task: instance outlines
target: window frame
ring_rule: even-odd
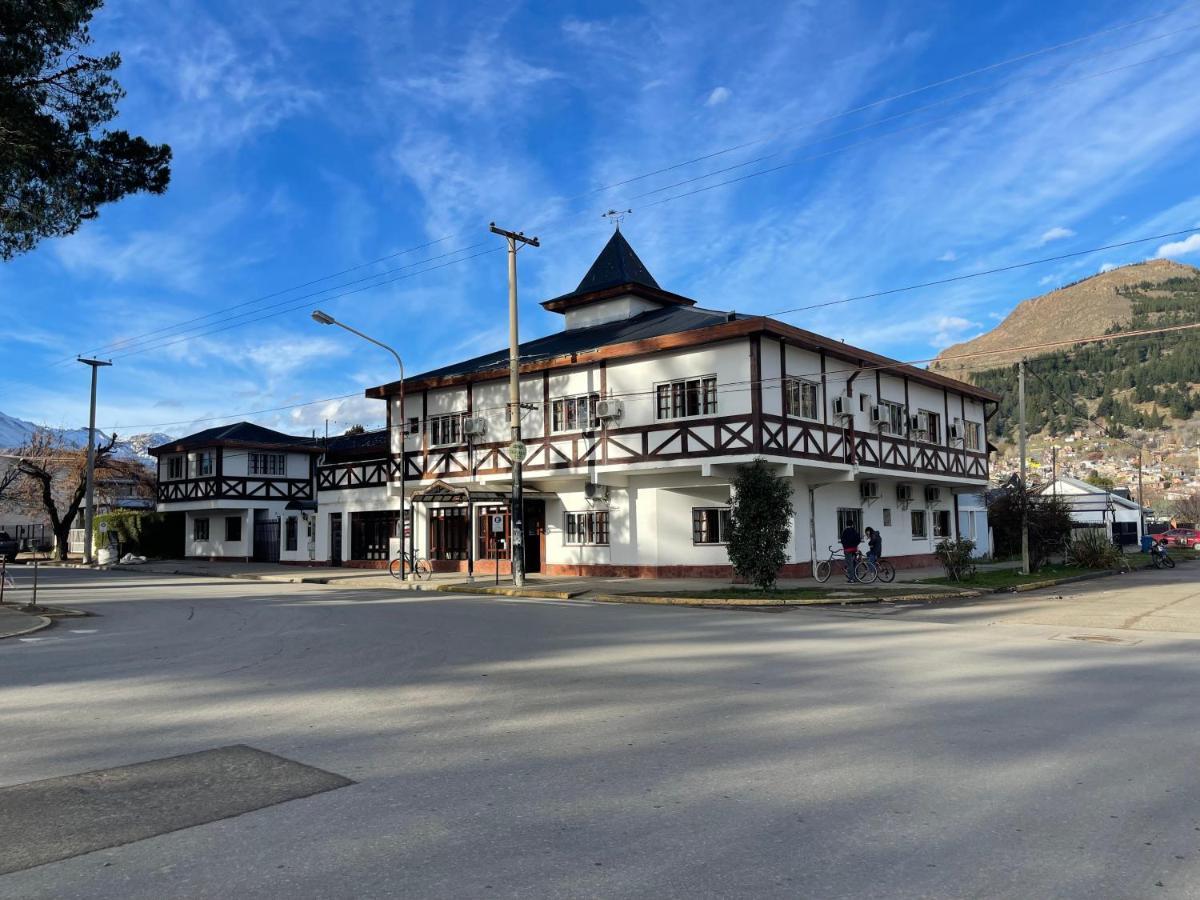
[[[899,437],[904,437],[907,429],[908,413],[907,407],[902,403],[889,400],[880,399],[876,405],[887,410],[887,419],[882,425],[882,430],[889,434]]]
[[[570,546],[610,546],[610,515],[608,510],[586,510],[584,511],[565,511],[563,525],[563,544]]]
[[[596,406],[601,400],[599,392],[588,392],[583,394],[559,397],[551,400],[551,433],[558,434],[580,431],[595,431],[601,426],[596,413]],[[587,412],[587,424],[581,426],[579,412],[581,405]]]
[[[936,539],[951,539],[953,536],[953,525],[950,510],[944,509],[936,509],[931,511],[932,515],[930,519],[930,532],[932,537]],[[944,522],[945,528],[940,527]]]
[[[861,537],[863,534],[863,510],[861,506],[858,507],[839,507],[836,509],[837,525],[837,538],[840,542],[841,535],[846,526],[847,517],[853,519],[855,528]]]
[[[819,382],[792,376],[785,376],[783,383],[783,402],[785,415],[791,417],[814,422],[820,421],[820,386]],[[805,393],[806,389],[811,389],[812,394],[811,413],[805,412]]]
[[[425,423],[425,431],[429,439],[429,447],[461,446],[464,442],[462,431],[466,413],[461,411],[426,417]],[[453,421],[452,439],[446,440],[447,435],[442,433],[444,429],[448,428]]]
[[[186,456],[183,454],[174,454],[167,457],[167,469],[166,480],[182,480],[186,478]]]
[[[910,511],[910,527],[913,540],[924,540],[928,538],[929,526],[926,510],[922,509],[914,509]],[[918,520],[921,524],[920,531],[916,528]]]
[[[215,472],[215,455],[213,450],[201,450],[195,452],[196,470],[196,477],[211,477]]]
[[[963,427],[963,433],[964,449],[973,452],[981,452],[983,449],[983,428],[982,423],[967,419],[962,419],[961,423]]]
[[[285,539],[284,551],[288,552],[293,552],[297,551],[298,545],[298,525],[297,516],[287,516],[284,523]]]
[[[208,517],[193,518],[193,533],[192,540],[195,542],[208,542],[210,539],[210,521]]]
[[[243,520],[242,516],[225,516],[225,541],[230,543],[243,541]],[[230,526],[236,523],[236,536],[231,536]]]
[[[728,544],[729,531],[732,526],[732,509],[728,506],[706,506],[702,507],[692,507],[692,542],[694,546],[722,546]],[[711,536],[711,522],[708,517],[711,513],[716,513],[716,534],[715,539],[701,539],[706,535]]]
[[[718,415],[717,377],[714,373],[700,376],[696,376],[655,383],[655,417],[657,421],[693,419]],[[688,413],[689,400],[694,395],[696,399],[696,412]],[[688,387],[694,384],[694,388]]]
[[[917,441],[938,445],[943,444],[942,435],[942,414],[935,411],[918,408],[918,418],[924,417],[925,428],[919,431],[916,437]]]
[[[247,471],[250,476],[286,477],[287,461],[287,454],[270,451],[251,451],[248,455],[248,466]]]

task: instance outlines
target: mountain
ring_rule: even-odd
[[[1017,417],[1017,377],[1013,363],[1023,356],[1027,357],[1026,404],[1029,434],[1044,432],[1049,438],[1081,429],[1094,436],[1101,431],[1087,419],[1100,420],[1108,431],[1172,432],[1181,446],[1189,444],[1196,429],[1190,421],[1200,408],[1200,329],[1070,345],[1042,353],[1017,350],[1023,346],[1174,325],[1200,324],[1200,269],[1162,258],[1109,271],[1023,302],[992,331],[943,351],[930,369],[967,380],[1002,395],[998,411],[989,424],[989,435],[996,441],[1012,441]],[[1004,350],[994,355],[957,360],[953,357],[988,350]]]
[[[12,417],[0,412],[0,449],[15,449],[26,443],[36,429],[44,427],[31,422]],[[115,455],[128,458],[148,459],[147,448],[171,441],[173,436],[163,433],[151,433],[137,434],[118,440],[115,450]],[[59,435],[68,446],[86,449],[88,440],[88,428],[75,429],[50,428],[46,429]]]
[[[1122,267],[1089,277],[1018,304],[1008,316],[991,331],[970,340],[947,347],[930,366],[931,370],[972,381],[970,373],[983,363],[1000,365],[1016,363],[1024,353],[1016,351],[957,361],[951,358],[963,354],[1017,347],[1057,340],[1075,340],[1102,334],[1118,326],[1126,328],[1135,315],[1129,289],[1144,285],[1146,290],[1154,290],[1175,279],[1194,279],[1200,277],[1200,270],[1168,259],[1157,259]]]

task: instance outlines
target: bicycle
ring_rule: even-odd
[[[1167,568],[1175,569],[1175,562],[1169,556],[1166,547],[1162,547],[1157,551],[1151,550],[1151,557],[1154,567],[1158,569]]]
[[[895,570],[893,565],[884,558],[881,557],[874,562],[879,582],[889,583],[893,582],[895,577]]]
[[[834,562],[840,558],[843,562],[843,570],[845,570],[845,553],[840,547],[829,545],[830,555],[828,559],[818,562],[813,571],[813,577],[820,583],[827,582],[833,572]],[[876,580],[878,573],[876,566],[869,564],[861,556],[856,554],[856,562],[853,569],[854,577],[861,583],[868,584]]]
[[[432,566],[428,559],[422,558],[417,558],[414,566],[412,558],[409,553],[405,552],[390,561],[388,568],[389,574],[398,580],[403,580],[409,571],[414,571],[417,578],[427,580],[432,577]]]

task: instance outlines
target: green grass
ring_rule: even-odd
[[[1023,575],[1018,567],[1007,569],[997,569],[977,572],[974,578],[960,582],[944,577],[922,579],[926,583],[953,585],[960,585],[967,588],[1002,588],[1093,573],[1097,570],[1073,566],[1049,565],[1029,575]]]
[[[765,591],[759,589],[746,587],[732,587],[724,589],[683,591],[646,591],[640,592],[654,596],[700,599],[726,599],[809,600],[825,598],[837,593],[874,597],[895,595],[897,588],[906,588],[912,592],[912,582],[905,585],[894,585],[891,589],[875,586],[869,589],[849,589],[842,578],[840,580],[823,587],[778,589]],[[624,592],[632,595],[637,592]]]

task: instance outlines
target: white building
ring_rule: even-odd
[[[989,480],[985,426],[998,398],[984,390],[767,318],[699,308],[693,300],[662,290],[618,231],[575,290],[542,305],[565,318],[563,331],[521,345],[521,384],[526,571],[556,574],[727,576],[730,572],[724,541],[734,467],[762,456],[793,486],[794,524],[787,574],[807,574],[813,558],[825,557],[847,520],[881,530],[885,555],[900,565],[928,564],[937,540],[956,534],[958,493],[980,493]],[[324,459],[318,466],[317,558],[353,565],[383,565],[382,534],[391,535],[388,554],[395,555],[399,534],[399,465],[404,452],[407,494],[416,513],[414,546],[440,570],[509,571],[508,493],[511,483],[507,418],[508,351],[498,351],[406,379],[403,405],[398,381],[365,392],[386,402],[390,447],[352,460]]]
[[[1123,545],[1139,545],[1143,527],[1142,512],[1137,502],[1106,489],[1069,476],[1060,476],[1057,480],[1043,485],[1040,490],[1043,495],[1056,495],[1064,500],[1071,508],[1072,519],[1081,525],[1104,528],[1110,540],[1120,540]]]
[[[786,575],[808,575],[813,559],[825,558],[847,521],[881,530],[885,555],[898,566],[930,564],[935,543],[958,532],[960,494],[978,495],[988,484],[987,422],[999,398],[986,391],[769,318],[699,308],[693,300],[661,289],[620,233],[615,233],[576,290],[542,304],[565,319],[563,331],[520,345],[526,571],[560,575],[670,576],[731,574],[726,549],[731,477],[736,467],[761,456],[793,487],[794,524]],[[410,377],[400,382],[369,388],[365,395],[386,402],[387,432],[337,439],[328,447],[247,425],[212,430],[154,450],[160,461],[159,509],[187,509],[191,556],[264,558],[251,536],[251,523],[312,515],[313,543],[284,541],[279,560],[383,567],[400,549],[401,455],[410,518],[415,512],[414,548],[438,570],[483,573],[510,570],[509,494],[508,353],[504,350]],[[247,469],[248,454],[268,451],[288,461],[286,475]],[[240,540],[222,540],[226,521],[241,517]],[[310,460],[316,479],[304,477]]]

